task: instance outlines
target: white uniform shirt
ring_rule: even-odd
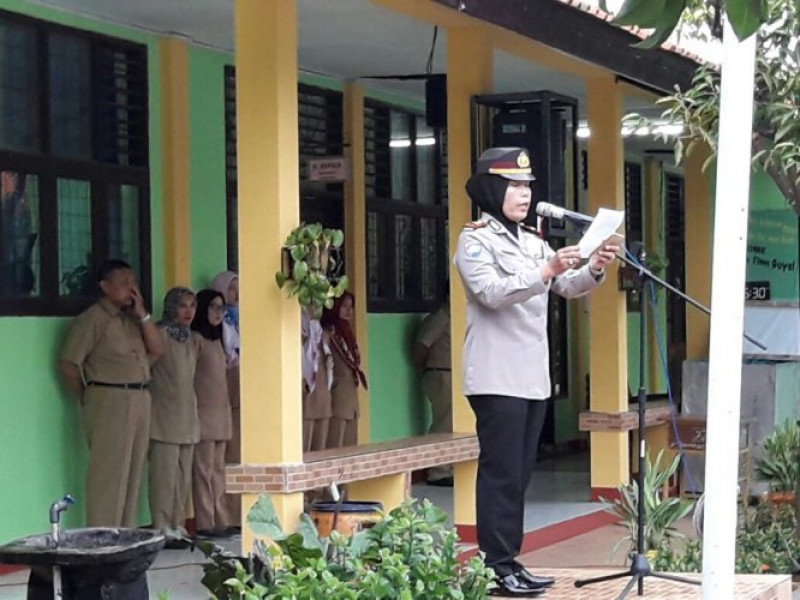
[[[480,219],[486,226],[465,229],[461,232],[454,260],[465,290],[467,301],[466,330],[462,367],[463,394],[468,395],[499,395],[539,400],[548,398],[551,394],[547,332],[548,291],[552,291],[567,298],[581,297],[599,284],[603,276],[596,278],[590,273],[588,264],[579,269],[568,271],[546,283],[542,281],[540,270],[554,254],[552,248],[536,234],[520,227],[517,239],[499,222],[485,213]]]

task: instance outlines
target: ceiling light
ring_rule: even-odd
[[[431,146],[435,145],[436,141],[434,137],[423,137],[415,139],[415,145],[420,146]]]
[[[586,125],[580,125],[576,132],[576,136],[580,139],[586,139],[590,137],[591,133],[590,128]]]
[[[393,140],[390,140],[389,145],[392,148],[407,148],[411,146],[411,140],[407,139],[397,139]]]

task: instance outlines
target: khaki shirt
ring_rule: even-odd
[[[227,359],[225,349],[221,340],[210,340],[198,335],[199,351],[194,381],[200,430],[200,439],[204,441],[218,441],[232,439],[232,414],[227,381]]]
[[[152,400],[150,438],[160,442],[178,444],[190,444],[200,442],[200,429],[194,385],[195,375],[199,350],[199,335],[192,331],[186,342],[179,342],[168,336],[166,330],[158,328],[164,340],[164,352],[154,364],[152,382],[150,389]]]
[[[429,349],[425,369],[450,369],[451,363],[451,344],[449,307],[444,306],[432,314],[423,321],[417,340],[421,345]]]
[[[547,329],[548,292],[552,291],[566,298],[579,297],[596,287],[603,277],[595,279],[588,266],[568,271],[546,283],[542,281],[540,270],[554,254],[552,248],[536,234],[520,228],[518,238],[513,237],[494,217],[484,214],[480,220],[488,224],[478,228],[466,228],[461,232],[454,260],[460,275],[467,299],[466,331],[462,367],[463,394],[468,395],[500,395],[531,399],[547,399],[551,394]]]
[[[134,317],[121,310],[105,299],[101,299],[82,313],[73,321],[61,356],[62,360],[75,364],[81,369],[85,382],[94,381],[106,383],[141,383],[150,381],[150,368],[148,356],[140,325]]]

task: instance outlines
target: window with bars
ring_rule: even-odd
[[[145,296],[150,293],[147,49],[143,46],[0,11],[0,142],[0,314],[31,314],[68,315],[77,313],[93,300],[96,288],[94,274],[97,265],[112,257],[128,261],[137,273]]]
[[[446,296],[447,248],[447,188],[445,139],[441,131],[428,127],[423,116],[374,101],[368,100],[365,104],[366,191],[367,201],[367,267],[368,309],[372,312],[425,312],[435,307]]]
[[[300,162],[299,167],[300,177],[301,219],[307,222],[321,222],[329,227],[343,229],[342,205],[343,197],[343,185],[339,183],[310,181],[307,176],[307,163],[312,158],[343,154],[342,129],[342,96],[339,92],[305,84],[298,84],[298,135]],[[229,270],[238,271],[238,191],[236,121],[236,80],[235,67],[228,65],[224,71],[225,121],[226,188],[227,224],[227,262]]]
[[[667,173],[664,178],[666,211],[665,228],[665,237],[667,260],[665,279],[678,289],[685,289],[685,262],[686,258],[685,243],[685,193],[684,178],[679,175]],[[674,294],[668,293],[666,296],[668,361],[670,381],[674,392],[680,395],[682,376],[682,363],[686,356],[686,306],[683,300]]]

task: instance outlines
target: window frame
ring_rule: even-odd
[[[110,236],[108,191],[112,186],[131,185],[138,189],[138,222],[139,264],[132,265],[137,274],[143,296],[150,299],[152,291],[150,176],[148,51],[145,45],[0,10],[0,21],[25,25],[33,29],[38,49],[36,99],[39,118],[37,134],[39,143],[37,151],[27,152],[0,148],[0,171],[38,177],[38,185],[39,295],[24,297],[0,297],[0,316],[75,316],[95,300],[91,297],[79,298],[60,296],[57,180],[74,179],[88,182],[90,188],[91,242],[91,263],[88,267],[93,270],[109,257]],[[100,46],[122,52],[137,54],[143,65],[142,88],[132,92],[143,97],[144,110],[140,117],[139,130],[144,137],[136,149],[127,148],[129,157],[134,152],[141,153],[141,166],[98,161],[98,132],[94,127],[90,133],[91,157],[85,160],[58,156],[51,153],[50,103],[48,73],[47,39],[53,32],[87,40],[92,63],[94,67]],[[89,101],[92,109],[98,104],[93,96],[96,72],[91,69],[87,73],[91,91]],[[93,126],[98,115],[91,111],[89,121]],[[130,103],[126,108],[135,112],[139,106]]]
[[[392,110],[403,114],[407,117],[411,152],[406,175],[409,179],[412,199],[398,199],[377,195],[385,189],[391,195],[392,183],[391,149],[388,145],[391,135],[391,126],[384,132],[385,138],[380,140],[377,125],[374,136],[375,146],[370,157],[369,145],[365,144],[365,160],[368,166],[374,164],[375,185],[365,189],[367,219],[371,212],[386,218],[386,233],[377,240],[380,249],[378,253],[384,259],[378,276],[383,286],[390,293],[385,297],[373,297],[367,284],[367,310],[371,313],[425,313],[436,309],[448,295],[444,285],[447,275],[449,258],[447,249],[448,213],[446,187],[447,178],[444,172],[446,135],[442,128],[432,128],[437,147],[440,151],[435,154],[434,177],[434,198],[432,203],[419,202],[417,180],[419,157],[416,144],[417,120],[425,116],[421,113],[369,98],[365,102],[365,121],[368,112],[385,113],[379,117],[389,124]],[[412,219],[411,242],[409,247],[413,272],[422,274],[423,255],[422,248],[422,218],[428,218],[437,221],[436,256],[440,257],[434,266],[436,285],[434,297],[429,299],[422,298],[422,281],[420,276],[412,281],[411,297],[397,298],[395,283],[397,272],[396,220],[397,216],[408,216]],[[367,281],[371,280],[370,265],[367,259]],[[369,244],[369,225],[364,243]],[[386,173],[379,172],[382,165],[386,167]],[[378,147],[379,142],[385,142],[385,147]],[[380,164],[381,159],[388,162],[384,165]]]

